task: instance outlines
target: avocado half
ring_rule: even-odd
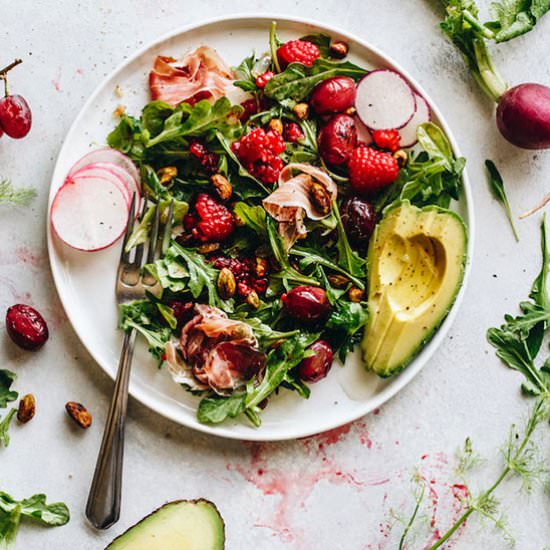
[[[368,268],[368,296],[369,320],[365,329],[362,348],[366,368],[373,371],[382,377],[392,376],[405,368],[432,336],[451,308],[463,280],[467,248],[467,228],[458,214],[435,206],[417,208],[407,201],[387,213],[377,226],[370,242],[367,258]]]
[[[147,516],[110,543],[105,550],[223,550],[225,543],[225,528],[223,520],[216,507],[212,502],[202,499],[197,500],[181,500],[168,503]]]

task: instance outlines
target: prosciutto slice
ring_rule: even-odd
[[[171,57],[157,56],[153,69],[149,75],[149,84],[153,100],[160,100],[174,106],[184,102],[193,104],[201,99],[209,99],[216,100],[225,95],[228,89],[236,89],[233,85],[234,77],[230,68],[213,48],[206,46],[201,46],[179,61]]]
[[[172,342],[167,343],[166,360],[174,381],[193,387],[187,381],[190,373],[194,379],[196,387],[204,389],[210,388],[220,394],[225,394],[244,385],[247,381],[261,374],[266,366],[266,355],[257,348],[258,343],[250,326],[243,322],[229,319],[223,311],[214,307],[199,304],[195,306],[195,316],[183,327],[180,340],[181,356],[168,347]]]
[[[278,188],[263,201],[264,208],[273,218],[279,222],[279,232],[282,236],[287,250],[300,238],[306,236],[305,218],[320,220],[329,214],[320,211],[317,205],[312,199],[312,188],[315,182],[324,187],[332,202],[337,198],[337,186],[330,176],[321,169],[308,164],[292,163],[284,167],[279,177]]]

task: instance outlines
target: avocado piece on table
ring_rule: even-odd
[[[170,502],[153,512],[110,543],[105,550],[223,550],[225,543],[225,528],[223,520],[214,504],[203,499],[189,501],[185,500]]]
[[[434,206],[417,208],[407,201],[387,213],[378,224],[371,239],[367,256],[368,272],[368,298],[369,318],[363,338],[362,349],[366,368],[373,371],[382,377],[388,377],[398,373],[411,361],[433,335],[451,308],[463,280],[467,248],[467,230],[459,214]]]

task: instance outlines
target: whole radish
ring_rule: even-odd
[[[550,148],[550,88],[539,84],[527,83],[510,88],[500,97],[497,109],[497,125],[502,135],[510,142],[519,147],[527,149],[543,149]]]

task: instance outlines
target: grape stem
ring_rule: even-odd
[[[10,64],[2,69],[0,69],[0,76],[2,76],[6,75],[9,71],[18,65],[22,63],[22,60],[18,58],[19,59],[16,59]]]

